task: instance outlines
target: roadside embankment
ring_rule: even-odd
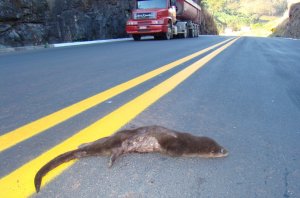
[[[300,38],[300,2],[292,5],[291,6],[289,10],[289,16],[280,24],[275,28],[273,33],[271,36],[281,37],[296,38]]]
[[[31,45],[45,45],[54,43],[108,39],[119,38],[126,37],[125,28],[126,21],[130,16],[130,11],[134,5],[133,0],[103,0],[99,1],[95,0],[68,0],[64,1],[58,0],[0,0],[0,47],[17,47]]]
[[[201,22],[200,29],[200,33],[205,35],[209,34],[210,35],[218,35],[219,33],[217,27],[217,26],[213,17],[206,9],[202,8]]]

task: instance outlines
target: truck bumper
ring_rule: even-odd
[[[127,24],[126,29],[127,34],[131,34],[148,35],[156,35],[154,34],[164,33],[168,31],[168,25],[132,25],[128,26]]]

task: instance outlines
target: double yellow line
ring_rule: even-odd
[[[34,188],[33,179],[37,171],[47,162],[58,155],[67,151],[75,149],[81,144],[85,142],[90,142],[103,137],[110,135],[127,123],[152,104],[172,90],[208,62],[224,50],[235,42],[238,38],[231,40],[227,40],[181,59],[126,82],[75,104],[17,129],[0,137],[0,152],[15,145],[20,142],[25,140],[90,108],[112,97],[121,93],[146,81],[181,64],[222,45],[224,45],[206,56],[182,70],[163,82],[129,102],[114,111],[91,125],[80,131],[71,137],[22,166],[6,176],[0,179],[0,192],[7,197],[27,197],[34,193]],[[69,162],[57,168],[49,173],[43,180],[43,185],[52,179],[75,162]]]

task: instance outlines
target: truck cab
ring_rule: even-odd
[[[192,0],[135,0],[135,8],[132,12],[131,19],[128,20],[126,26],[126,32],[132,36],[134,40],[140,40],[142,36],[146,36],[149,35],[154,36],[155,39],[163,39],[170,40],[173,36],[185,38],[188,37],[196,37],[200,34],[201,12],[201,7],[196,3]]]
[[[134,40],[140,40],[142,36],[152,35],[157,39],[161,38],[164,39],[168,39],[172,38],[173,34],[173,26],[176,21],[176,0],[136,0],[135,8],[132,12],[131,19],[127,21],[126,28],[126,33],[131,34]]]

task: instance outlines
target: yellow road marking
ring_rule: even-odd
[[[233,40],[209,54],[203,58],[177,73],[168,79],[132,100],[111,113],[82,130],[68,139],[49,150],[11,173],[0,180],[0,193],[8,197],[26,197],[31,195],[35,192],[34,187],[33,180],[36,173],[44,164],[58,155],[67,151],[72,150],[77,148],[77,146],[85,142],[90,142],[95,140],[112,134],[135,117],[152,104],[172,90],[195,72],[212,59],[235,42],[238,38]],[[43,180],[43,186],[50,181],[68,167],[72,165],[75,161],[72,161],[61,166],[51,171]]]
[[[87,110],[105,101],[142,83],[162,73],[167,71],[204,53],[221,45],[230,40],[230,39],[224,41],[212,46],[190,55],[161,67],[121,84],[86,99],[46,116],[39,119],[23,126],[5,134],[0,137],[0,152],[1,152],[25,140],[46,130],[64,121],[77,115],[82,112]]]

